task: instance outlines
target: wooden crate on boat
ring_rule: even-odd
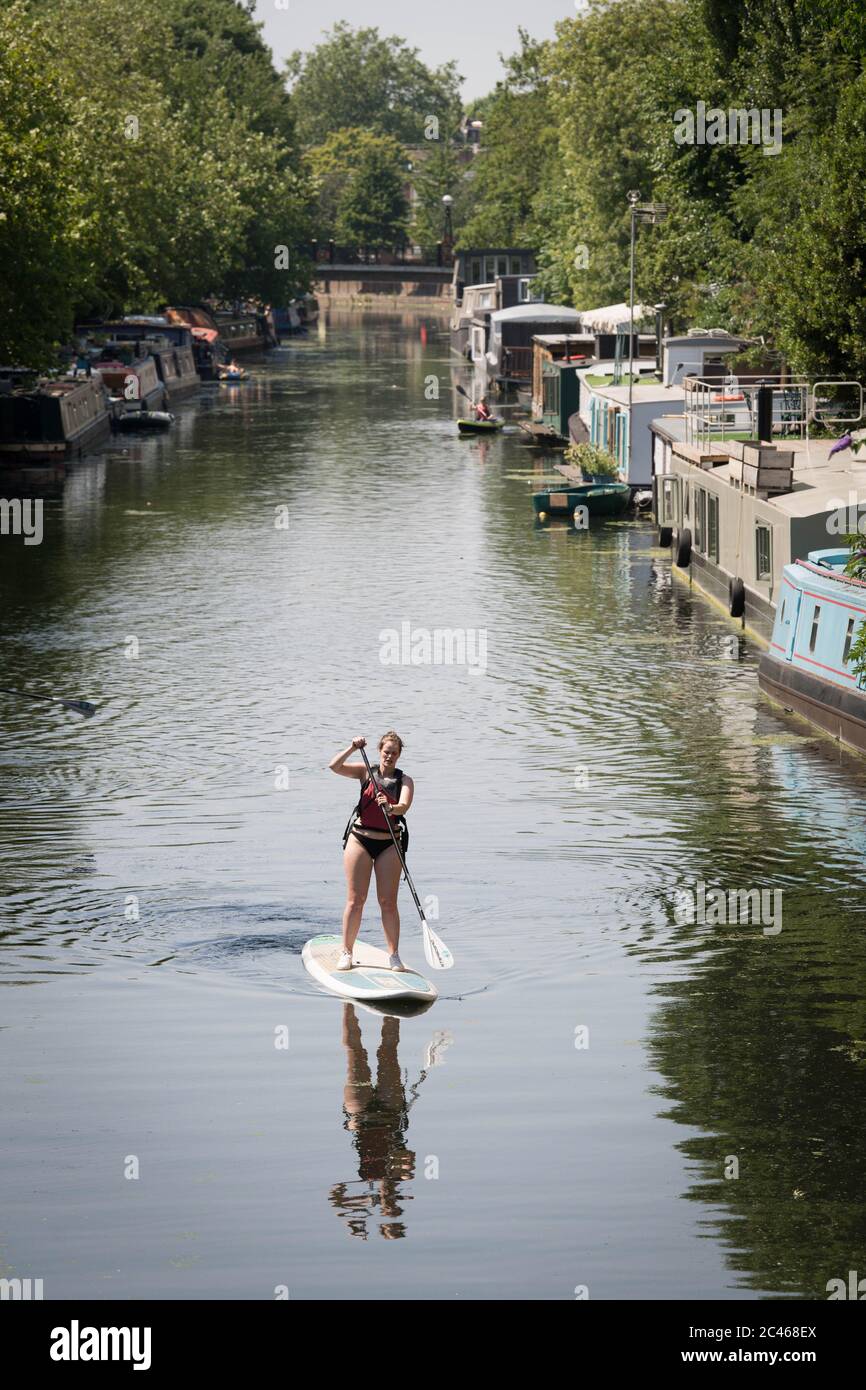
[[[791,490],[793,471],[793,450],[778,450],[773,447],[747,444],[743,448],[742,459],[731,458],[729,475],[731,480],[758,491],[775,492],[785,492]]]

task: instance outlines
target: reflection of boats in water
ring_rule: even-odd
[[[405,1086],[398,1059],[400,1019],[389,1015],[383,1016],[375,1079],[364,1044],[355,1007],[349,1002],[343,1008],[342,1040],[346,1049],[347,1073],[343,1104],[345,1129],[351,1134],[358,1161],[358,1179],[333,1185],[328,1198],[352,1236],[366,1240],[375,1222],[383,1239],[402,1239],[407,1233],[403,1204],[414,1199],[404,1188],[415,1176],[416,1156],[407,1143],[409,1114],[428,1071],[440,1063],[442,1054],[452,1040],[450,1033],[437,1033],[428,1046],[424,1067],[413,1086]]]

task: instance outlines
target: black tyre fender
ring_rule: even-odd
[[[742,617],[745,610],[745,587],[741,578],[737,577],[729,580],[729,611],[732,617]]]
[[[659,526],[659,545],[664,548],[670,547],[673,536],[673,528],[669,526]]]
[[[691,532],[689,528],[683,528],[677,532],[674,538],[675,556],[675,564],[682,569],[688,568],[691,559],[692,543]]]

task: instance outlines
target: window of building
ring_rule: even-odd
[[[816,646],[819,628],[820,616],[821,610],[820,605],[816,605],[814,610],[809,642],[809,652],[814,653]]]
[[[497,276],[504,276],[508,274],[508,261],[506,257],[499,257],[497,261]]]
[[[756,579],[768,579],[772,577],[772,546],[771,527],[759,523],[756,527]]]
[[[521,257],[512,257],[511,262],[511,274],[518,275],[522,272]]]
[[[473,259],[471,266],[471,277],[472,283],[480,283],[482,278],[481,261],[480,259]]]
[[[707,529],[707,555],[718,563],[719,557],[719,498],[710,494],[708,498]]]
[[[850,655],[853,638],[855,619],[852,618],[848,620],[842,658],[843,665],[847,663]]]
[[[558,415],[560,408],[560,379],[558,374],[551,376],[546,376],[543,380],[543,410],[545,414],[551,413]]]

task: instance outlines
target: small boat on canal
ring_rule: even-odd
[[[458,430],[461,435],[495,433],[503,427],[504,422],[500,419],[481,420],[457,419]]]
[[[577,507],[585,507],[590,518],[605,518],[623,515],[629,504],[631,491],[627,484],[616,482],[603,483],[592,482],[563,488],[553,486],[533,493],[532,500],[536,515],[541,521],[550,516],[571,516]]]

